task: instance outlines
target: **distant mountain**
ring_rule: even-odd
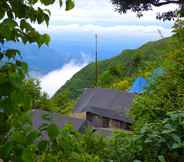
[[[175,48],[174,37],[163,39],[158,41],[146,43],[146,44],[139,48],[134,50],[124,50],[121,54],[110,59],[105,60],[99,62],[99,79],[98,86],[101,87],[112,88],[114,84],[119,82],[123,80],[126,80],[132,84],[136,78],[140,76],[153,71],[162,62],[162,58],[167,54],[173,49]],[[72,101],[76,101],[81,94],[85,88],[90,88],[95,86],[95,64],[91,63],[80,71],[62,87],[57,92],[53,98],[56,102],[61,100],[58,100],[63,97],[67,98],[69,102]],[[57,105],[60,105],[59,101]]]
[[[61,53],[60,53],[51,47],[45,46],[45,45],[40,48],[38,48],[36,44],[31,44],[25,45],[21,43],[7,42],[6,44],[5,42],[4,48],[15,48],[20,50],[21,51],[23,60],[25,60],[29,65],[30,71],[33,71],[39,73],[44,74],[48,72],[61,67],[64,63],[68,61],[69,58],[65,55]]]
[[[23,45],[22,43],[18,43],[10,42],[5,43],[4,48],[18,48],[22,53],[23,58],[29,65],[31,74],[35,76],[45,75],[50,72],[61,68],[67,63],[71,61],[76,62],[78,65],[82,62],[89,62],[95,59],[94,57],[95,53],[95,39],[94,34],[90,33],[66,33],[62,32],[64,33],[51,34],[52,41],[50,43],[49,47],[43,45],[40,49],[34,44]],[[151,35],[139,37],[135,36],[131,36],[128,38],[124,36],[115,35],[111,35],[105,34],[107,35],[99,35],[98,44],[99,60],[107,59],[117,55],[122,49],[129,48],[129,49],[138,47],[139,46],[145,42],[149,40],[153,40],[158,39],[155,35]]]

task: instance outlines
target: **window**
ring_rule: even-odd
[[[103,120],[103,126],[104,128],[108,128],[109,126],[109,120],[110,119],[106,118],[101,119]]]

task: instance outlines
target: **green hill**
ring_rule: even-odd
[[[150,73],[154,69],[159,66],[162,62],[162,58],[167,54],[172,51],[175,47],[174,38],[170,37],[171,38],[167,38],[157,41],[153,42],[149,42],[137,49],[133,50],[125,50],[119,55],[110,59],[99,62],[99,78],[98,87],[102,87],[122,89],[127,89],[131,85],[133,80],[138,76],[142,76],[147,77]],[[61,112],[68,111],[73,105],[85,88],[95,87],[95,64],[91,63],[84,68],[72,77],[62,88],[58,90],[54,97],[52,99],[55,103],[61,107]]]

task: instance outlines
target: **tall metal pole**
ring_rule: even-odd
[[[96,61],[95,59],[96,65],[96,88],[98,85],[98,36],[99,35],[95,34],[96,46]]]

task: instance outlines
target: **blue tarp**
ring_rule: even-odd
[[[132,86],[129,90],[129,92],[134,93],[142,93],[146,87],[148,83],[147,80],[144,79],[144,77],[138,77],[134,82]]]
[[[164,74],[164,69],[159,67],[160,68],[156,68],[153,72],[151,76],[146,80],[144,77],[140,77],[136,78],[136,79],[133,84],[131,88],[130,87],[129,92],[134,93],[142,93],[145,89],[146,88],[150,87],[150,86],[155,84],[156,79]]]

